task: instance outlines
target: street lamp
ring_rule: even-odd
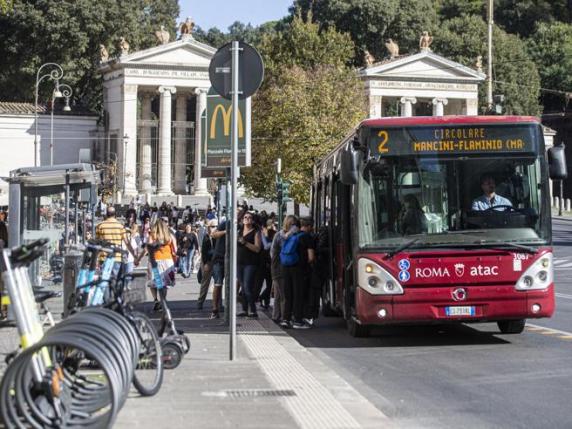
[[[71,96],[73,92],[70,86],[66,84],[60,84],[58,80],[56,80],[56,85],[54,89],[52,97],[51,112],[50,142],[50,166],[53,166],[54,146],[54,113],[55,99],[65,97],[66,101],[63,111],[69,112],[71,109],[69,102]]]
[[[61,92],[57,88],[57,81],[63,77],[63,70],[61,66],[55,63],[45,63],[38,69],[36,77],[35,88],[35,107],[34,111],[35,115],[35,124],[34,147],[34,166],[38,167],[40,160],[40,152],[38,142],[38,109],[39,85],[46,77],[56,82],[56,91],[54,92],[54,96],[61,96]],[[42,70],[48,67],[54,68],[51,71],[43,75],[41,75]]]

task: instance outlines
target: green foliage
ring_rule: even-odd
[[[225,44],[234,40],[239,40],[250,44],[256,46],[260,43],[264,35],[275,31],[277,23],[274,21],[266,23],[258,27],[254,27],[250,24],[245,24],[237,21],[228,27],[228,32],[224,33],[216,27],[210,28],[207,32],[199,27],[196,30],[194,35],[196,39],[211,46],[218,48]]]
[[[33,100],[34,85],[38,68],[45,62],[56,62],[62,66],[65,74],[64,79],[74,90],[74,100],[95,111],[99,110],[102,100],[102,82],[97,70],[99,62],[99,45],[104,43],[112,56],[118,51],[116,47],[121,36],[125,37],[133,50],[143,49],[156,44],[154,32],[162,24],[170,31],[173,39],[176,33],[175,19],[179,12],[177,0],[85,0],[63,1],[39,0],[14,0],[13,8],[7,15],[0,15],[0,55],[3,64],[0,70],[0,88],[3,100]],[[41,99],[46,99],[51,91],[50,84],[41,86]]]
[[[494,40],[493,61],[493,74],[495,83],[493,89],[494,94],[503,94],[507,97],[504,105],[506,114],[537,115],[541,112],[538,100],[540,85],[540,80],[537,67],[528,54],[524,43],[516,36],[508,34],[496,26],[493,33]],[[472,16],[467,15],[445,21],[436,33],[433,47],[436,52],[469,67],[474,67],[477,56],[483,56],[483,64],[486,64],[487,41],[487,25],[480,16]],[[484,109],[486,105],[485,94],[485,85],[480,86],[480,104]]]
[[[556,21],[570,22],[572,3],[567,0],[495,0],[495,22],[508,32],[521,35],[523,37],[529,37],[538,23],[548,23]]]
[[[297,15],[283,33],[267,34],[259,47],[267,66],[265,81],[253,101],[253,133],[252,150],[253,166],[243,171],[241,180],[248,190],[256,195],[272,199],[276,198],[274,163],[278,157],[282,157],[283,179],[292,182],[290,196],[302,203],[309,201],[309,189],[314,161],[322,157],[338,143],[365,115],[365,99],[363,85],[354,70],[345,65],[353,54],[353,45],[349,37],[338,33],[331,29],[321,32],[316,24],[304,21]]]
[[[323,0],[318,2],[311,0],[298,0],[295,5],[302,13],[306,14],[311,11],[315,20],[322,26],[327,28],[334,27],[339,31],[349,33],[354,41],[356,50],[356,64],[362,64],[363,51],[367,50],[379,59],[388,55],[385,46],[386,39],[391,38],[398,43],[402,54],[417,50],[419,39],[423,31],[433,31],[437,24],[437,15],[433,0]]]
[[[11,0],[0,0],[0,13],[6,13],[11,9],[13,5],[12,6],[13,1]]]
[[[535,32],[531,37],[528,49],[530,54],[538,66],[541,80],[542,87],[568,92],[572,92],[572,25],[558,22],[553,24],[542,23],[538,26]],[[565,94],[561,94],[546,92],[542,94],[542,101],[546,111],[560,111],[565,109],[568,102],[568,100]]]
[[[484,18],[486,14],[486,4],[485,0],[442,0],[437,6],[440,16],[442,20],[450,19],[465,15],[478,15]]]

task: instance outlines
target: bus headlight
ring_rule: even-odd
[[[364,258],[360,258],[358,262],[358,286],[374,295],[398,295],[404,293],[403,289],[399,282],[386,270],[371,260]]]
[[[552,253],[547,253],[529,267],[522,275],[517,282],[515,288],[522,291],[531,290],[537,290],[546,289],[553,281],[553,257]]]

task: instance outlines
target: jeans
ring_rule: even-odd
[[[195,249],[191,249],[193,250],[188,250],[186,255],[181,257],[180,259],[181,267],[182,274],[187,277],[191,275],[193,268],[192,266]]]
[[[243,308],[246,312],[246,310],[250,309],[251,314],[257,313],[255,301],[256,299],[255,293],[256,281],[256,273],[259,265],[238,265],[238,279],[242,289],[245,298],[245,302],[243,304]]]

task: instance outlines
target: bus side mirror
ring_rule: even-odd
[[[357,151],[351,145],[343,150],[341,154],[341,160],[340,179],[343,185],[348,185],[358,184],[358,174],[359,156],[359,152]]]
[[[549,175],[551,180],[562,180],[567,178],[567,168],[565,152],[565,147],[564,143],[559,145],[549,148],[548,153]]]

